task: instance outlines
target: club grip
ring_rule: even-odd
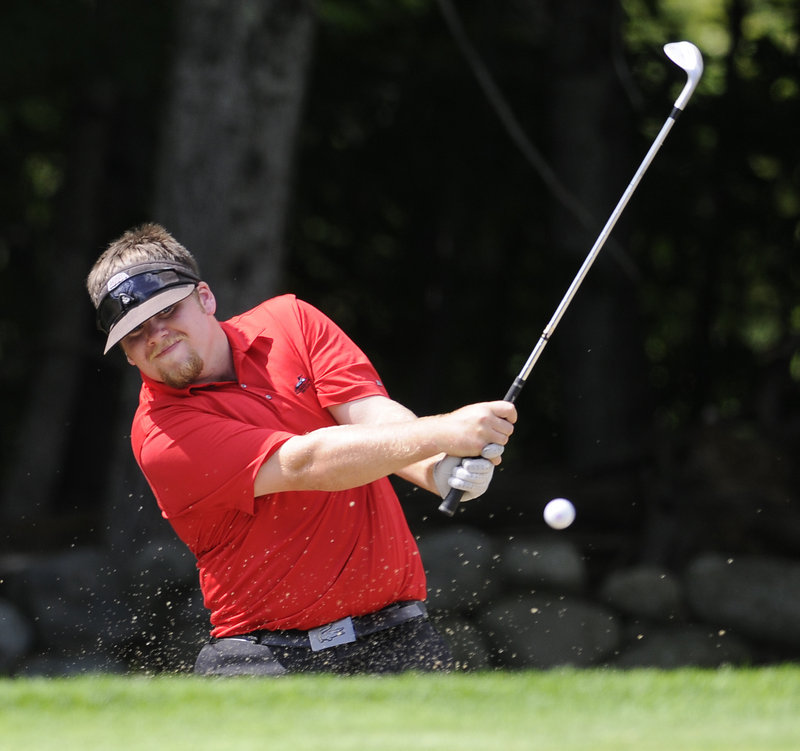
[[[465,492],[463,491],[451,488],[450,490],[438,508],[440,512],[450,517],[454,515]],[[526,378],[519,374],[515,379],[505,396],[503,400],[514,404],[526,381]]]
[[[452,517],[457,509],[464,493],[464,491],[452,488],[451,488],[446,496],[438,508],[439,511],[448,516]]]

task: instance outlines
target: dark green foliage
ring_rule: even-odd
[[[578,268],[554,246],[550,227],[555,201],[538,173],[516,148],[480,89],[433,1],[321,1],[317,45],[300,142],[284,285],[330,313],[374,359],[394,395],[422,414],[503,395]],[[800,357],[800,188],[798,18],[790,2],[730,2],[726,15],[701,21],[676,17],[659,3],[626,1],[607,27],[622,28],[626,45],[616,62],[631,98],[636,140],[619,156],[620,194],[669,108],[681,75],[660,55],[663,42],[697,34],[706,54],[707,76],[620,223],[626,256],[638,272],[635,292],[644,320],[643,343],[658,425],[678,434],[713,416],[755,422],[791,450],[798,440]],[[60,243],[73,224],[91,222],[96,243],[86,248],[85,265],[122,229],[148,217],[170,49],[175,43],[172,2],[7,1],[0,30],[0,366],[3,469],[12,459],[32,372],[48,353],[40,348],[44,323],[35,300],[58,279]],[[552,4],[533,0],[500,4],[474,0],[456,3],[467,32],[531,141],[549,155],[548,93],[559,81],[551,62]],[[540,459],[558,458],[562,395],[555,355],[547,352],[523,398],[518,442],[535,441]],[[74,216],[68,210],[69,186],[82,167],[75,153],[75,129],[93,117],[109,137],[98,217]],[[88,407],[96,416],[80,424],[97,380],[98,359],[85,353],[92,336],[82,333],[70,344],[92,375],[70,427],[75,448],[97,431],[101,404]],[[76,288],[73,304],[86,307],[86,327],[93,325],[84,292]],[[85,472],[73,450],[66,478]],[[610,212],[620,195],[597,200]]]

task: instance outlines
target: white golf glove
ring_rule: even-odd
[[[433,476],[437,490],[442,498],[446,497],[451,488],[463,491],[462,501],[468,501],[480,496],[487,490],[493,476],[494,464],[488,460],[501,456],[504,450],[503,446],[492,443],[485,446],[481,453],[482,458],[465,458],[446,456],[434,465]]]

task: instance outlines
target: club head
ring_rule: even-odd
[[[688,79],[686,84],[675,103],[675,107],[682,110],[692,94],[703,73],[703,58],[699,50],[693,43],[686,41],[667,43],[664,47],[665,54],[677,65],[687,73]]]

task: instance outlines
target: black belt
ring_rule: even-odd
[[[417,618],[427,618],[427,611],[424,603],[417,601],[406,601],[392,604],[374,613],[361,616],[347,617],[307,631],[295,630],[261,630],[228,638],[243,639],[267,646],[305,647],[317,651],[353,642],[358,638],[387,629]]]

